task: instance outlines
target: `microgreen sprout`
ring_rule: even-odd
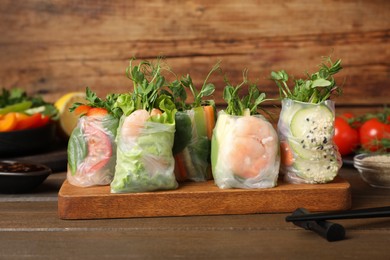
[[[313,103],[320,103],[331,98],[331,94],[340,94],[341,90],[337,85],[333,76],[341,70],[342,68],[340,59],[333,63],[330,57],[324,57],[323,62],[319,66],[318,72],[310,75],[307,72],[307,79],[295,79],[293,88],[291,90],[288,85],[289,77],[285,70],[281,70],[276,72],[272,71],[271,74],[271,79],[274,80],[279,89],[279,91],[281,98],[287,98],[298,101]]]
[[[224,78],[226,85],[223,92],[223,97],[227,104],[226,113],[232,115],[240,116],[245,115],[251,115],[258,114],[259,107],[262,102],[267,101],[265,93],[261,93],[256,84],[249,82],[247,77],[248,71],[246,68],[243,72],[243,80],[239,85],[233,86],[229,81],[226,76]],[[248,94],[240,98],[239,93],[243,86],[248,86]]]

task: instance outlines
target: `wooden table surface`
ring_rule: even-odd
[[[225,258],[259,259],[263,257],[267,259],[293,259],[297,258],[310,259],[316,258],[321,259],[388,259],[390,240],[390,218],[343,220],[334,220],[346,228],[346,239],[335,242],[329,242],[314,233],[297,227],[290,223],[285,222],[285,217],[290,214],[268,214],[174,217],[86,220],[60,220],[57,214],[57,194],[65,178],[65,173],[52,174],[33,194],[14,195],[0,194],[0,259],[98,259],[113,258],[117,259],[170,258],[191,258],[212,259]],[[385,206],[390,206],[390,189],[372,188],[363,182],[355,169],[343,167],[339,174],[350,182],[352,189],[352,209]]]

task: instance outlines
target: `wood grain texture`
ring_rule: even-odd
[[[285,222],[285,217],[290,213],[272,214],[226,215],[206,216],[170,217],[82,220],[60,220],[57,214],[57,202],[50,199],[57,194],[61,182],[65,177],[65,173],[52,175],[45,181],[46,187],[36,194],[0,195],[0,250],[2,259],[19,259],[23,258],[44,259],[110,259],[149,258],[222,259],[234,258],[239,259],[299,259],[304,255],[306,259],[338,259],[342,258],[361,259],[387,259],[390,230],[390,222],[388,218],[340,220],[335,222],[343,225],[346,230],[346,240],[329,243],[313,232],[299,228],[290,223]],[[339,175],[346,179],[351,185],[353,209],[390,205],[390,189],[376,189],[363,182],[355,169],[342,167]],[[30,197],[41,196],[40,200],[31,201]]]
[[[81,188],[72,185],[66,180],[58,193],[58,210],[60,219],[89,219],[170,216],[215,215],[290,212],[299,207],[304,207],[311,211],[345,210],[351,208],[350,184],[339,177],[330,183],[321,185],[312,185],[304,184],[296,185],[279,182],[277,187],[268,189],[220,189],[211,181],[199,183],[183,182],[177,190],[137,193],[111,194],[109,186]]]
[[[124,92],[133,88],[124,72],[130,58],[134,56],[140,59],[153,59],[160,55],[165,56],[169,65],[179,75],[190,73],[196,84],[200,84],[213,64],[220,59],[225,73],[233,83],[240,83],[243,68],[249,68],[249,79],[257,80],[263,91],[273,98],[278,94],[276,86],[268,79],[270,71],[284,69],[298,77],[302,77],[306,71],[312,72],[321,61],[321,57],[332,53],[334,58],[342,58],[345,70],[336,78],[344,90],[344,95],[336,100],[340,106],[354,107],[362,105],[377,108],[389,103],[390,51],[390,2],[385,0],[361,1],[258,1],[254,0],[246,1],[233,0],[219,1],[181,1],[169,0],[131,1],[85,0],[81,1],[47,0],[16,1],[1,0],[0,8],[0,85],[9,88],[15,86],[24,87],[30,92],[44,93],[47,99],[54,101],[62,94],[69,91],[83,91],[87,85],[103,96],[110,92]],[[216,76],[211,79],[218,86],[214,97],[218,104],[224,105],[221,94],[224,84],[222,76]]]
[[[5,233],[0,248],[3,259],[19,259],[23,258],[38,259],[76,259],[171,259],[175,258],[194,259],[301,259],[303,254],[306,258],[329,259],[388,259],[388,231],[378,229],[366,231],[354,230],[347,230],[347,239],[339,242],[329,243],[310,231],[292,228],[288,230],[270,229],[242,229],[208,230],[196,229],[182,230],[160,227],[160,229],[152,230],[133,230],[129,231],[113,230],[87,230],[83,229],[60,232],[24,231]],[[259,224],[262,219],[256,220]]]

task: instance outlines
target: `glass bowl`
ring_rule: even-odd
[[[360,154],[355,156],[354,157],[354,166],[358,171],[362,179],[372,187],[383,188],[390,188],[390,154]]]

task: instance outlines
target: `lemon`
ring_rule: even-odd
[[[81,92],[71,92],[64,95],[57,100],[54,105],[59,111],[59,125],[62,131],[69,137],[76,126],[78,121],[78,116],[77,116],[73,113],[70,112],[69,109],[75,102],[86,103],[85,97],[86,97],[85,93]]]

